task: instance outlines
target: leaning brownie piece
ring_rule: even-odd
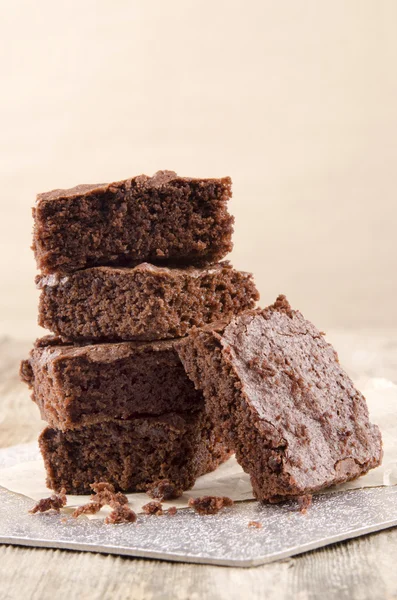
[[[231,179],[197,179],[178,177],[173,171],[160,171],[152,177],[144,175],[111,184],[83,185],[67,190],[56,190],[38,195],[33,213],[34,219],[34,237],[33,246],[38,267],[45,273],[58,272],[68,272],[89,266],[109,264],[124,264],[144,261],[189,264],[201,264],[215,262],[224,257],[232,248],[231,240],[233,219],[227,212],[227,202],[231,196]]]
[[[48,336],[37,341],[29,359],[21,363],[21,377],[33,391],[32,398],[38,405],[42,416],[51,426],[61,430],[90,424],[109,419],[127,419],[138,414],[159,415],[166,412],[194,410],[202,409],[204,402],[201,392],[196,391],[193,384],[186,375],[175,348],[175,339],[148,343],[131,342],[75,346],[62,344],[59,339]]]
[[[38,287],[42,289],[39,308],[39,324],[65,339],[76,341],[93,340],[97,341],[138,340],[149,340],[182,337],[194,326],[200,326],[220,319],[229,320],[236,314],[246,309],[253,308],[259,296],[251,274],[234,270],[227,261],[206,268],[167,268],[144,263],[132,268],[98,267],[83,270],[67,275],[38,276],[37,281]]]
[[[249,311],[233,319],[230,324],[196,330],[179,344],[179,353],[186,370],[198,389],[203,390],[208,409],[226,439],[235,450],[237,459],[250,476],[255,495],[258,499],[274,501],[313,492],[332,485],[354,479],[380,464],[382,456],[381,436],[378,427],[370,424],[365,399],[339,365],[337,354],[320,332],[297,311],[292,310],[284,296],[280,296],[274,305],[260,311]]]
[[[81,494],[90,492],[90,484],[97,482],[111,483],[117,489],[127,492],[144,491],[157,480],[165,478],[177,488],[185,490],[192,487],[197,477],[213,470],[230,456],[228,449],[217,437],[204,409],[191,413],[172,413],[159,417],[141,417],[125,421],[113,421],[98,423],[84,428],[64,431],[46,428],[40,436],[39,442],[47,473],[47,486],[55,491],[65,488],[67,493]]]

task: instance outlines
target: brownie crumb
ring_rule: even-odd
[[[121,505],[125,505],[128,504],[128,499],[125,494],[121,493],[122,492],[117,492],[114,496],[114,501]]]
[[[90,502],[79,507],[73,512],[72,517],[77,519],[80,515],[85,514],[95,514],[100,511],[103,505],[99,502]]]
[[[297,500],[299,508],[299,512],[302,514],[306,514],[307,510],[312,504],[312,495],[309,494],[298,497]]]
[[[256,521],[251,521],[248,523],[248,527],[251,528],[261,529],[262,528],[262,524],[260,522]]]
[[[164,500],[169,500],[178,498],[183,495],[183,490],[179,488],[174,484],[167,479],[162,479],[151,484],[148,488],[146,492],[148,496],[155,499]]]
[[[29,512],[32,514],[34,514],[38,512],[43,513],[48,511],[53,510],[59,513],[61,508],[62,508],[67,504],[66,491],[63,487],[60,492],[61,493],[56,493],[49,497],[41,499]]]
[[[177,514],[177,510],[176,506],[172,506],[165,512],[170,516],[175,516]]]
[[[124,505],[128,504],[128,499],[123,493],[119,492],[116,493],[113,485],[109,483],[103,482],[95,483],[90,485],[91,489],[96,493],[91,496],[91,502],[95,503],[99,503],[101,506],[108,505],[112,507],[116,505]]]
[[[203,496],[198,498],[190,498],[188,503],[190,507],[194,509],[198,514],[203,515],[207,515],[216,514],[223,508],[231,506],[235,503],[229,497]]]
[[[137,519],[137,516],[135,512],[127,506],[119,504],[115,504],[111,513],[108,515],[104,521],[105,524],[135,523]]]
[[[136,520],[136,516],[134,512],[126,506],[128,504],[128,500],[126,496],[118,491],[116,494],[114,485],[104,482],[90,484],[91,489],[96,493],[91,495],[90,502],[77,508],[72,515],[72,517],[76,518],[83,514],[95,514],[100,511],[103,506],[108,505],[113,509],[109,516],[105,519],[105,523],[133,522]]]
[[[148,515],[154,515],[159,516],[163,515],[163,512],[161,502],[157,501],[153,501],[146,504],[142,507],[142,510]]]

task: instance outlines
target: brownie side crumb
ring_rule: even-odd
[[[198,514],[203,515],[207,515],[216,514],[222,509],[226,507],[232,506],[234,504],[233,500],[227,497],[207,496],[203,496],[198,498],[190,498],[188,503],[189,507],[193,508]]]
[[[176,506],[172,506],[165,512],[170,516],[175,516],[177,514],[177,510]]]
[[[41,499],[29,512],[32,514],[39,512],[41,513],[53,510],[59,513],[61,508],[65,507],[67,502],[66,491],[63,487],[59,493],[55,493],[51,496],[46,498]]]
[[[137,521],[137,516],[135,512],[127,506],[119,504],[115,504],[111,513],[105,518],[104,523],[107,524],[133,523]]]
[[[147,515],[154,515],[159,516],[163,515],[163,511],[161,502],[157,501],[151,501],[143,506],[142,509]]]
[[[248,527],[251,528],[261,529],[262,528],[262,524],[260,522],[256,521],[251,521],[248,523]]]
[[[312,504],[312,495],[308,494],[307,495],[299,496],[297,499],[298,504],[299,508],[299,512],[302,514],[305,514]]]
[[[149,485],[146,492],[148,496],[154,499],[167,500],[179,498],[183,494],[183,490],[177,486],[167,479],[163,479],[152,483],[153,484]]]
[[[103,505],[101,503],[97,502],[89,502],[79,507],[73,512],[72,517],[77,519],[80,515],[85,514],[94,514],[98,513],[101,509]]]

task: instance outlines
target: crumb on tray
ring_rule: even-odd
[[[299,512],[302,514],[306,514],[307,510],[312,504],[312,495],[309,494],[298,497],[297,500],[299,508]]]
[[[251,528],[261,529],[262,528],[262,524],[260,522],[256,521],[251,521],[248,523],[248,527]]]
[[[135,512],[127,506],[122,504],[118,504],[113,507],[112,512],[106,517],[104,523],[108,524],[134,523],[137,519],[137,516]]]
[[[29,512],[32,514],[39,512],[41,513],[53,510],[59,513],[61,508],[62,508],[67,504],[66,491],[63,487],[59,493],[55,493],[51,496],[46,498],[41,499]]]
[[[183,494],[183,490],[177,487],[177,486],[167,479],[162,479],[155,482],[149,485],[146,492],[148,496],[154,499],[165,500],[175,499],[179,497]]]
[[[105,482],[98,482],[90,485],[91,488],[95,493],[91,495],[89,502],[77,508],[72,515],[72,517],[77,518],[83,514],[95,514],[100,511],[102,507],[106,505],[110,506],[113,510],[105,520],[106,523],[133,522],[136,520],[136,516],[134,512],[126,506],[128,504],[128,500],[126,496],[119,492],[116,493],[113,485]],[[135,520],[133,517],[128,511],[135,515]],[[125,507],[125,511],[120,509]]]
[[[79,507],[73,512],[72,517],[77,519],[80,515],[85,514],[95,514],[101,510],[102,506],[102,504],[98,502],[89,502]]]
[[[96,502],[101,504],[101,506],[107,505],[112,506],[116,504],[119,505],[124,505],[128,504],[128,500],[126,496],[120,492],[116,493],[113,485],[105,482],[101,482],[97,483],[90,484],[91,489],[96,493],[91,496],[91,502]]]
[[[227,497],[207,496],[203,496],[198,498],[190,498],[188,503],[189,507],[193,508],[198,514],[203,515],[207,515],[216,514],[222,509],[231,506],[235,503],[231,499]]]
[[[159,516],[163,515],[163,511],[161,502],[157,501],[153,501],[146,504],[142,507],[142,510],[148,515],[154,515]]]

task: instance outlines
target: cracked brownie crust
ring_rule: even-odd
[[[342,369],[335,351],[320,332],[297,311],[292,310],[285,298],[281,295],[274,305],[263,310],[249,311],[233,319],[229,325],[208,326],[201,330],[196,330],[177,347],[186,370],[198,389],[203,390],[208,409],[226,440],[235,451],[239,462],[250,475],[255,495],[258,499],[275,501],[316,491],[332,485],[354,479],[380,464],[382,456],[381,436],[378,427],[370,423],[365,399]]]
[[[37,285],[42,290],[39,305],[39,324],[65,339],[76,341],[92,340],[96,341],[147,340],[183,337],[194,326],[201,326],[219,319],[230,320],[232,316],[246,309],[253,308],[259,296],[251,274],[234,270],[229,263],[225,262],[205,268],[167,268],[144,263],[132,268],[98,267],[83,270],[67,275],[51,275],[37,278]]]
[[[65,488],[67,493],[78,494],[89,493],[94,482],[104,482],[112,484],[116,489],[125,492],[145,491],[149,486],[160,479],[168,479],[175,488],[186,490],[192,487],[197,477],[213,470],[231,455],[225,444],[218,438],[210,421],[203,410],[192,413],[172,413],[159,417],[146,417],[136,418],[129,421],[116,421],[104,422],[79,429],[63,431],[47,428],[41,434],[39,442],[47,473],[47,486],[56,491]]]
[[[233,219],[227,211],[227,202],[231,196],[231,179],[227,177],[220,179],[198,179],[178,177],[173,171],[160,171],[152,177],[144,175],[111,184],[83,185],[67,190],[56,190],[38,195],[33,211],[34,223],[33,247],[38,267],[43,273],[60,272],[64,273],[91,266],[110,264],[127,264],[133,262],[158,262],[188,264],[203,264],[216,262],[224,257],[232,248]]]
[[[175,340],[151,342],[130,342],[76,346],[64,345],[56,338],[49,336],[37,341],[29,359],[21,363],[21,377],[32,390],[32,398],[37,404],[43,418],[53,427],[64,430],[111,419],[125,419],[141,414],[159,415],[168,412],[176,412],[201,409],[204,404],[202,394],[196,390],[186,374],[175,349]]]

